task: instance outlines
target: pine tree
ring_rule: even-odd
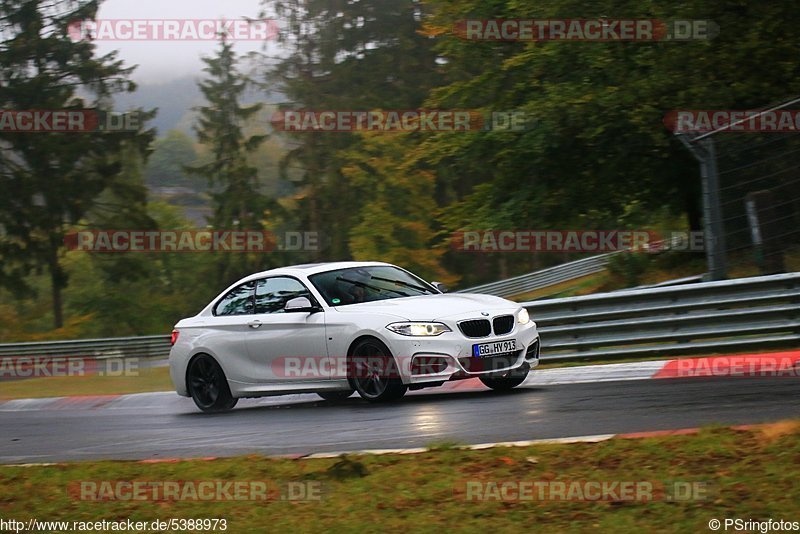
[[[257,169],[249,164],[247,159],[267,137],[263,135],[246,136],[242,127],[262,108],[261,104],[244,106],[239,103],[250,82],[237,71],[237,57],[230,44],[222,38],[217,55],[203,59],[208,77],[198,85],[208,104],[197,109],[200,115],[199,122],[195,129],[199,142],[207,147],[211,161],[199,166],[186,168],[188,172],[207,178],[212,191],[214,212],[209,224],[218,229],[259,230],[263,228],[263,215],[269,204],[268,200],[259,190]],[[263,257],[238,255],[236,263],[227,254],[220,259],[219,270],[221,281],[232,279],[264,262]]]
[[[151,132],[32,133],[0,130],[0,233],[0,283],[20,294],[35,290],[24,283],[31,270],[47,269],[51,282],[53,323],[57,329],[64,324],[62,293],[68,281],[62,262],[64,235],[69,228],[83,219],[92,208],[97,198],[119,178],[121,167],[120,152],[124,143],[132,144],[143,152],[150,141]],[[94,18],[100,3],[96,0],[1,0],[0,6],[0,110],[56,110],[98,108],[107,106],[113,93],[135,91],[135,86],[128,78],[132,70],[123,66],[114,52],[97,58],[94,45],[88,40],[73,41],[68,34],[68,26],[72,21]]]

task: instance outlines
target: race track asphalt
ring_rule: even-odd
[[[310,394],[242,401],[231,413],[210,415],[198,412],[191,400],[167,392],[129,396],[94,406],[62,404],[57,408],[38,408],[36,403],[7,403],[0,405],[0,464],[99,459],[143,459],[228,456],[254,453],[275,455],[421,447],[442,442],[470,444],[686,428],[712,424],[753,424],[800,416],[800,377],[728,377],[627,380],[555,384],[527,383],[512,392],[500,394],[487,390],[475,380],[455,388],[425,390],[411,393],[398,403],[372,406],[355,396],[340,403],[327,403]]]

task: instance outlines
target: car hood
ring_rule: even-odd
[[[414,296],[341,306],[334,308],[339,312],[348,314],[363,313],[390,315],[408,320],[419,321],[433,321],[453,316],[460,316],[472,313],[479,317],[481,312],[490,312],[501,310],[509,311],[518,308],[518,304],[496,296],[464,293],[465,294],[443,294]]]

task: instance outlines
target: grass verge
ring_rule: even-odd
[[[136,376],[102,376],[94,374],[81,376],[42,377],[0,382],[0,401],[14,399],[93,395],[109,395],[139,393],[159,391],[172,391],[173,387],[169,374],[169,367],[144,367],[137,370]]]
[[[635,440],[617,439],[599,443],[548,445],[468,451],[445,445],[421,454],[294,460],[253,456],[207,461],[149,464],[130,462],[95,462],[33,467],[0,467],[0,516],[4,518],[77,521],[130,519],[142,521],[175,518],[226,518],[229,532],[350,532],[380,530],[386,532],[442,532],[454,529],[467,532],[507,531],[588,532],[706,532],[709,520],[731,518],[800,521],[800,421],[787,421],[749,430],[707,428],[695,435],[677,435]],[[280,482],[319,482],[323,489],[321,500],[308,502],[282,500],[217,502],[84,501],[69,495],[67,487],[86,480],[136,481],[265,480]],[[710,484],[705,499],[680,502],[659,500],[648,502],[572,502],[533,500],[523,502],[467,501],[459,490],[468,481],[684,481]]]

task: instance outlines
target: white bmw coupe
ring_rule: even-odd
[[[190,396],[202,411],[229,411],[242,398],[295,393],[315,393],[329,401],[348,398],[354,391],[370,402],[397,400],[408,390],[439,386],[448,381],[477,377],[490,389],[505,390],[519,386],[539,361],[539,335],[525,308],[499,297],[476,294],[444,294],[445,287],[435,282],[429,283],[397,266],[376,262],[343,262],[292,266],[249,275],[224,291],[196,316],[181,320],[173,330],[170,357],[170,375],[179,395]]]

